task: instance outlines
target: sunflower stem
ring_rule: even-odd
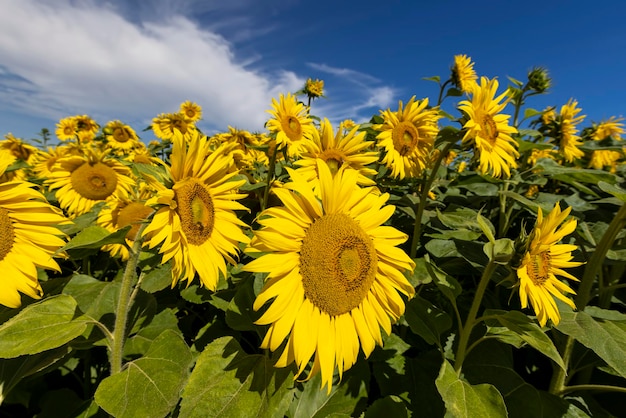
[[[446,81],[441,85],[440,86],[440,90],[437,103],[437,106],[441,105],[441,104],[443,100],[443,95],[445,87],[453,80],[449,79]]]
[[[267,183],[264,192],[263,198],[261,204],[261,211],[265,210],[267,207],[269,197],[269,193],[273,179],[274,175],[276,158],[278,151],[278,147],[276,146],[273,153],[270,154],[270,157],[267,178]],[[271,146],[270,149],[271,151]]]
[[[454,367],[459,375],[468,350],[467,351],[470,336],[473,329],[477,323],[476,318],[486,289],[492,275],[497,265],[493,260],[490,260],[484,270],[480,280],[469,312],[464,325],[460,331],[460,337]]]
[[[578,310],[582,311],[588,303],[590,299],[591,290],[596,279],[601,269],[607,253],[612,246],[618,234],[626,224],[626,204],[622,205],[600,241],[595,250],[589,259],[585,268],[575,301]]]
[[[583,391],[596,391],[611,392],[626,393],[626,388],[622,387],[608,385],[588,384],[582,385],[565,386],[558,395],[564,395],[572,392]]]
[[[136,269],[138,262],[142,244],[142,233],[148,223],[144,223],[139,230],[130,252],[130,256],[127,262],[122,279],[121,287],[115,314],[115,318],[112,341],[112,347],[110,357],[111,375],[119,373],[122,368],[122,359],[129,311],[136,293],[135,284],[137,278]]]
[[[554,369],[554,372],[548,389],[549,393],[557,395],[561,394],[565,386],[565,380],[567,376],[567,369],[568,369],[574,345],[574,340],[571,336],[567,336],[565,341],[565,345],[562,356],[563,362],[566,368],[564,369],[557,365],[553,365]]]

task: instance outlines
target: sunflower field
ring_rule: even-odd
[[[626,167],[623,118],[587,122],[576,99],[540,110],[532,108],[533,96],[549,93],[551,80],[546,69],[532,68],[524,81],[479,77],[469,56],[455,57],[448,78],[428,77],[440,87],[438,98],[410,97],[360,123],[316,114],[316,105],[324,96],[324,81],[309,79],[300,91],[273,98],[266,123],[257,133],[231,128],[208,136],[197,127],[203,108],[187,100],[177,112],[160,114],[141,132],[118,120],[101,125],[86,114],[61,118],[53,135],[44,129],[39,140],[26,141],[7,134],[0,146],[0,417],[381,417],[626,417]]]

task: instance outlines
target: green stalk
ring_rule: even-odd
[[[111,375],[119,373],[122,368],[122,359],[129,311],[135,294],[134,289],[135,282],[137,278],[136,269],[138,262],[142,244],[142,232],[148,224],[144,223],[137,233],[136,238],[130,252],[130,256],[127,262],[122,279],[121,287],[115,314],[115,319],[110,357]]]
[[[568,369],[573,350],[574,344],[574,339],[568,335],[565,342],[565,347],[562,356],[563,362],[566,368],[565,370],[557,365],[554,365],[554,371],[549,387],[549,393],[556,394],[554,395],[560,394],[565,386],[565,380],[567,376],[567,367]]]
[[[440,90],[437,103],[437,106],[441,105],[441,104],[443,100],[443,95],[445,87],[451,82],[451,79],[449,79],[446,81],[441,85],[440,86]]]
[[[271,188],[271,182],[272,184],[275,168],[275,164],[278,151],[278,144],[276,144],[274,151],[270,156],[268,171],[267,178],[267,183],[264,192],[263,198],[261,204],[261,211],[265,210],[267,206],[269,197],[269,192]]]
[[[412,240],[409,254],[411,258],[415,258],[417,251],[417,246],[420,240],[421,228],[421,221],[427,200],[428,193],[442,161],[449,150],[453,146],[453,142],[448,142],[437,158],[432,167],[430,175],[422,185],[419,202],[417,206]]]
[[[465,323],[460,332],[459,346],[458,347],[454,367],[458,374],[459,374],[468,351],[467,351],[469,339],[472,331],[477,322],[476,319],[485,291],[492,275],[497,265],[494,261],[490,260],[485,269],[482,275],[479,283],[469,312]]]
[[[575,301],[578,310],[582,311],[589,302],[591,291],[593,284],[601,269],[607,253],[612,246],[618,234],[626,224],[626,206],[624,203],[619,210],[588,261],[581,281]]]

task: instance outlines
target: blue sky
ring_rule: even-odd
[[[499,78],[503,92],[509,76],[523,80],[532,66],[546,66],[555,82],[550,94],[531,99],[528,106],[541,109],[549,105],[560,106],[574,97],[586,116],[585,125],[615,116],[626,116],[626,79],[623,74],[626,61],[626,3],[611,1],[589,3],[580,1],[524,2],[389,1],[205,0],[2,0],[0,19],[0,136],[10,132],[19,137],[32,138],[43,126],[53,131],[58,118],[78,114],[89,114],[102,124],[119,118],[140,131],[159,113],[176,111],[182,100],[193,100],[204,108],[204,120],[200,125],[206,132],[223,131],[230,125],[249,130],[262,130],[272,96],[298,90],[308,76],[325,80],[327,98],[314,102],[313,114],[336,121],[347,117],[363,122],[382,109],[397,108],[398,100],[406,101],[413,95],[436,102],[438,86],[421,78],[436,75],[446,79],[455,53],[471,55],[479,75]],[[448,98],[448,111],[453,110],[457,98]]]

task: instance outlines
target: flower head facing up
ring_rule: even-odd
[[[151,186],[157,189],[156,196],[147,201],[146,205],[157,206],[157,211],[144,231],[150,249],[160,245],[160,252],[163,256],[162,263],[172,260],[173,287],[180,279],[191,283],[197,272],[202,284],[210,290],[216,290],[220,275],[227,277],[226,262],[235,263],[234,258],[238,252],[238,243],[247,243],[250,239],[241,231],[246,225],[239,220],[234,211],[247,209],[236,201],[247,195],[237,193],[238,188],[244,184],[246,180],[231,180],[238,172],[230,170],[233,163],[228,151],[219,148],[213,152],[209,150],[207,137],[196,131],[186,137],[180,132],[175,133],[171,157],[171,167],[167,167],[173,184],[167,186],[155,181]]]
[[[564,294],[576,294],[569,286],[557,279],[556,274],[578,282],[578,279],[561,268],[578,267],[583,263],[571,261],[573,257],[571,253],[577,249],[576,245],[557,243],[575,230],[577,223],[575,219],[566,220],[571,210],[571,206],[562,212],[558,203],[545,219],[540,208],[535,226],[529,237],[528,248],[517,271],[520,299],[522,308],[527,308],[529,299],[541,326],[545,325],[549,318],[555,326],[560,322],[560,315],[554,297],[558,298],[573,309],[577,306]]]
[[[0,270],[4,275],[0,283],[0,304],[14,309],[21,305],[20,293],[38,299],[43,295],[38,279],[37,267],[60,271],[60,267],[52,257],[66,242],[61,238],[63,234],[56,226],[67,221],[60,210],[50,205],[42,194],[32,188],[33,184],[22,181],[14,181],[0,184]],[[0,175],[1,177],[11,161],[7,156],[0,154]]]
[[[310,139],[315,133],[315,127],[311,119],[308,114],[308,108],[301,103],[297,101],[296,97],[290,94],[284,97],[281,93],[279,101],[272,99],[272,109],[267,111],[273,116],[266,125],[270,132],[276,134],[276,140],[278,148],[287,148],[287,155],[290,157],[299,157],[304,150],[303,146],[305,141]]]
[[[451,78],[454,85],[464,93],[471,93],[476,86],[477,75],[474,69],[474,64],[471,60],[471,58],[466,55],[454,55],[454,63],[451,72]]]
[[[256,323],[270,326],[261,346],[273,351],[286,344],[275,366],[284,367],[295,361],[300,375],[313,357],[309,378],[321,371],[322,386],[332,387],[334,370],[338,369],[340,376],[356,362],[360,347],[367,357],[377,344],[382,346],[381,327],[389,335],[393,323],[404,313],[405,304],[399,293],[411,297],[415,291],[401,272],[414,269],[414,262],[397,245],[406,241],[407,235],[391,227],[382,225],[394,213],[394,206],[384,206],[390,195],[373,193],[371,188],[363,189],[357,186],[357,171],[342,167],[334,176],[324,161],[318,160],[318,171],[320,175],[320,194],[316,195],[308,181],[290,169],[292,181],[274,191],[285,206],[268,208],[258,219],[263,228],[256,231],[247,252],[251,254],[266,253],[243,267],[249,272],[268,273],[265,285],[252,306],[258,311],[269,302],[267,309]]]
[[[417,102],[414,95],[404,107],[400,100],[398,111],[394,112],[389,109],[380,112],[384,120],[383,124],[373,126],[380,132],[377,136],[380,147],[384,149],[385,155],[382,161],[391,171],[391,175],[395,178],[403,179],[407,177],[418,177],[429,164],[429,156],[433,148],[434,140],[438,133],[438,120],[441,118],[437,109],[428,109],[428,98]]]
[[[475,87],[470,101],[463,101],[459,103],[459,109],[467,114],[469,119],[464,126],[466,132],[463,138],[463,144],[473,144],[479,161],[479,171],[484,174],[488,174],[498,178],[503,176],[510,177],[510,169],[518,167],[515,160],[519,155],[517,148],[517,142],[510,136],[518,130],[508,124],[510,116],[501,113],[508,102],[501,102],[506,97],[506,92],[495,98],[498,87],[498,80],[492,80],[482,77],[480,86]]]

